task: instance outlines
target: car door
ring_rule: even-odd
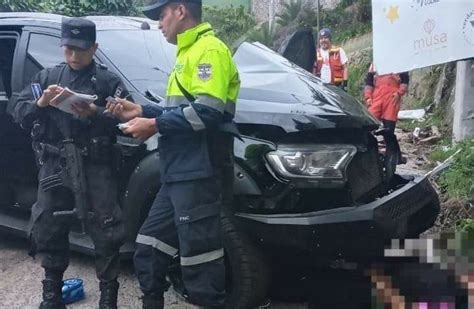
[[[12,76],[13,60],[20,36],[20,33],[15,31],[3,31],[0,27],[0,114],[4,115],[6,111],[8,99],[12,96]]]
[[[15,52],[19,43],[20,35],[20,31],[14,31],[10,28],[7,30],[0,27],[0,205],[8,204],[9,205],[13,204],[14,196],[9,184],[12,178],[15,174],[15,167],[11,165],[11,159],[15,154],[15,149],[18,145],[14,136],[19,132],[18,128],[14,123],[12,118],[7,112],[8,101],[12,95],[12,71]]]
[[[21,38],[16,59],[14,77],[15,78],[14,83],[13,90],[18,93],[31,82],[31,79],[40,71],[45,68],[53,67],[59,63],[64,62],[64,58],[62,49],[60,46],[60,34],[59,29],[55,29],[43,27],[25,27]]]
[[[18,95],[24,88],[30,84],[34,75],[44,68],[53,66],[61,62],[63,58],[61,49],[59,45],[59,31],[49,28],[38,27],[22,28],[18,27],[18,31],[8,33],[0,31],[0,44],[5,52],[0,53],[2,59],[2,83],[3,91],[0,87],[0,103],[2,107],[0,117],[0,204],[29,209],[36,199],[37,171],[31,146],[30,132],[21,128],[14,121],[11,115]]]

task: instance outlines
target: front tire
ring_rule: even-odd
[[[225,254],[226,276],[226,290],[227,294],[225,308],[230,309],[249,309],[257,306],[263,302],[268,292],[270,271],[263,255],[248,238],[243,232],[238,229],[232,213],[229,212],[221,214],[222,230]],[[189,298],[181,276],[181,269],[179,263],[179,258],[175,258],[169,270],[168,277],[175,291],[185,299]]]
[[[224,238],[224,244],[226,255],[226,287],[228,295],[227,297],[226,308],[245,309],[257,306],[263,302],[268,292],[270,279],[270,272],[264,256],[260,251],[236,225],[235,218],[232,214],[226,213],[221,215],[222,227]]]

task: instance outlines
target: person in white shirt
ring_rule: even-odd
[[[320,46],[317,50],[317,55],[313,70],[313,74],[320,78],[324,83],[331,84],[341,87],[345,91],[347,91],[348,69],[348,59],[346,53],[341,47],[332,46],[332,34],[331,30],[327,28],[323,28],[319,33],[319,44]]]

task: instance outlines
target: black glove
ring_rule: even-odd
[[[347,92],[348,90],[348,84],[347,80],[343,80],[341,84],[340,83],[340,87],[343,91]]]

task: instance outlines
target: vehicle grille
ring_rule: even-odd
[[[433,188],[429,185],[428,180],[424,179],[419,186],[414,186],[404,194],[402,194],[397,198],[392,199],[379,209],[376,211],[382,211],[386,215],[387,215],[394,221],[400,218],[409,216],[415,213],[422,208],[431,202],[432,202],[433,195],[436,195]]]
[[[369,193],[380,186],[383,180],[382,177],[382,172],[378,163],[379,160],[378,155],[375,149],[371,149],[365,152],[358,152],[349,165],[347,171],[348,182],[353,202],[362,199],[366,199]]]

